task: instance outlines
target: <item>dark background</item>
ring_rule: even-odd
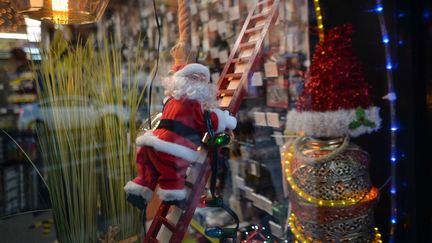
[[[432,140],[430,125],[432,121],[432,55],[431,48],[432,40],[431,1],[423,1],[383,0],[383,6],[391,44],[394,72],[394,82],[397,95],[396,110],[399,127],[397,134],[397,144],[398,218],[396,236],[396,242],[431,242],[426,235],[432,220],[427,199],[430,192],[431,176],[430,156],[428,152],[432,144]],[[390,161],[389,102],[380,98],[388,93],[387,87],[384,50],[381,38],[377,14],[371,10],[375,8],[377,2],[372,0],[362,1],[320,0],[323,13],[324,28],[328,29],[350,21],[354,26],[354,51],[364,66],[366,78],[373,88],[372,92],[374,104],[380,107],[383,120],[382,127],[378,133],[363,136],[353,140],[371,154],[371,165],[370,170],[373,183],[380,188],[390,176]],[[387,242],[390,228],[390,208],[389,185],[383,188],[378,204],[375,210],[376,225],[380,228],[384,242]],[[315,24],[313,8],[311,8],[311,27]],[[314,6],[311,0],[309,6]]]

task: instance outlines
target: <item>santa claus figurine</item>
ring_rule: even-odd
[[[160,124],[153,130],[148,131],[136,139],[136,144],[140,147],[137,154],[137,164],[138,176],[127,183],[124,189],[129,196],[140,197],[145,203],[150,201],[156,188],[159,196],[165,202],[176,202],[184,200],[186,196],[185,183],[186,171],[191,162],[197,161],[199,154],[196,149],[201,145],[201,141],[207,130],[204,112],[209,110],[211,124],[217,134],[227,129],[234,129],[237,123],[236,119],[227,112],[217,108],[216,95],[214,85],[210,84],[210,74],[208,68],[200,64],[193,63],[186,65],[167,78],[162,81],[167,96],[164,100],[164,105],[161,116]]]

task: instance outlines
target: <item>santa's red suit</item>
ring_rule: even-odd
[[[138,146],[143,146],[138,150],[137,159],[137,164],[138,176],[126,184],[125,189],[126,193],[137,195],[142,197],[148,201],[150,200],[157,186],[159,186],[157,191],[160,198],[165,201],[177,200],[181,200],[185,198],[186,194],[184,187],[186,171],[190,163],[197,160],[199,156],[197,149],[200,145],[201,139],[207,131],[206,121],[205,123],[203,106],[197,99],[193,99],[186,94],[178,98],[178,94],[167,98],[161,116],[161,121],[159,125],[155,130],[146,132],[145,134],[137,138],[136,142]],[[219,109],[210,109],[210,120],[217,133],[224,131],[226,129],[234,129],[236,125],[236,119],[227,112]],[[208,70],[205,66],[198,64],[188,64],[174,74],[173,82],[189,77],[194,74],[202,74],[203,79],[202,82],[208,82],[210,74]]]

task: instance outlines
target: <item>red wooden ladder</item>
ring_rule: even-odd
[[[232,114],[236,114],[243,98],[246,95],[248,83],[253,74],[260,57],[264,40],[269,30],[276,20],[278,11],[279,0],[266,0],[258,2],[255,6],[254,9],[250,11],[244,23],[241,31],[232,49],[229,57],[222,72],[217,85],[218,89],[219,107],[222,109],[227,110]],[[176,206],[168,205],[162,202],[144,239],[144,243],[180,243],[184,236],[203,193],[208,180],[211,174],[211,166],[207,156],[207,151],[204,147],[200,147],[201,158],[196,163],[192,163],[186,184],[188,193],[185,206]],[[169,209],[173,206],[173,210]]]
[[[256,66],[260,61],[261,53],[264,40],[269,30],[273,25],[276,20],[278,11],[279,0],[269,0],[258,2],[253,10],[249,14],[237,39],[231,51],[230,56],[222,72],[217,85],[218,91],[219,104],[220,108],[229,110],[231,114],[236,114],[243,98],[246,94],[248,89],[248,83],[254,73]]]

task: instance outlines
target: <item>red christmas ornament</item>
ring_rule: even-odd
[[[353,26],[350,24],[345,24],[329,31],[324,41],[319,42],[316,47],[313,57],[310,72],[310,80],[305,84],[305,88],[303,94],[299,98],[297,105],[297,111],[304,111],[309,110],[318,111],[335,111],[341,109],[354,109],[358,107],[366,108],[370,107],[372,103],[369,94],[370,87],[365,80],[362,66],[353,53],[352,48],[352,42]]]

